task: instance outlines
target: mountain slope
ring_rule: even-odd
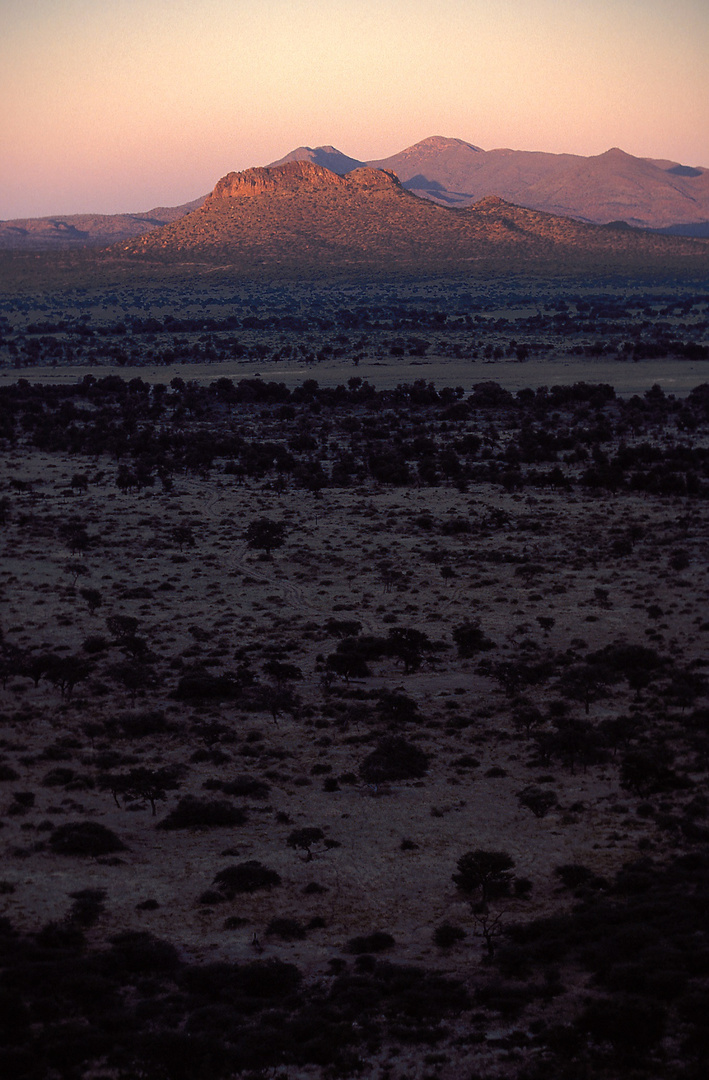
[[[272,163],[269,167],[282,165],[292,161],[306,161],[329,169],[339,175],[344,175],[356,168],[364,166],[365,162],[349,157],[330,145],[313,148],[304,146],[299,147],[284,157]]]
[[[93,246],[105,246],[132,237],[142,235],[182,217],[202,204],[206,195],[176,207],[159,207],[143,213],[107,215],[85,214],[0,221],[0,249],[13,250],[65,250],[78,247]]]
[[[188,260],[219,263],[242,273],[384,272],[429,273],[543,268],[547,270],[620,269],[708,269],[709,246],[703,242],[662,237],[637,230],[595,226],[514,206],[492,196],[464,209],[450,209],[411,194],[390,172],[365,167],[341,176],[307,161],[292,161],[283,165],[232,173],[222,179],[199,209],[155,232],[113,248],[115,255],[167,263]]]
[[[594,157],[500,149],[484,151],[455,139],[436,137],[420,142],[396,155],[367,164],[394,171],[406,187],[424,196],[448,205],[466,206],[486,195],[494,194],[519,205],[597,223],[619,220],[644,228],[665,228],[682,223],[709,223],[709,169],[696,169],[671,162],[637,158],[616,148]]]

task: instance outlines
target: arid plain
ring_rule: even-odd
[[[232,1076],[530,1077],[558,1075],[695,1077],[702,1055],[701,1003],[707,996],[700,912],[707,886],[706,707],[708,408],[704,378],[708,299],[699,282],[402,281],[368,286],[239,287],[200,282],[119,293],[115,288],[9,297],[3,311],[3,824],[6,969],[27,988],[3,1059],[11,1076]]]
[[[306,159],[224,177],[196,210],[106,250],[6,251],[0,260],[0,438],[2,442],[2,728],[0,732],[3,1075],[18,1080],[249,1080],[344,1077],[538,1080],[575,1077],[699,1080],[705,1058],[709,976],[708,684],[706,677],[709,457],[707,241],[563,219],[489,197],[454,210],[416,197],[393,174],[368,167],[341,177]],[[704,182],[701,169],[675,183]]]

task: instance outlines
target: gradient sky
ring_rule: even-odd
[[[437,0],[228,0],[0,0],[0,219],[68,213],[137,211],[184,202],[207,192],[224,173],[274,161],[299,145],[331,144],[357,159],[383,158],[433,134],[457,137],[489,150],[498,147],[593,155],[617,146],[635,155],[709,167],[709,3],[705,0]]]

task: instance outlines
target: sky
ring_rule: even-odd
[[[79,213],[133,212],[180,204],[207,193],[224,173],[274,161],[299,146],[331,144],[360,161],[385,158],[433,134],[462,139],[487,150],[501,147],[595,156],[616,145],[631,154],[709,167],[709,3],[705,0],[233,0],[231,0],[0,0],[0,219]]]

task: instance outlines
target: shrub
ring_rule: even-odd
[[[479,619],[471,619],[454,629],[453,638],[456,644],[459,658],[470,658],[482,651],[488,651],[496,647],[494,642],[481,630]]]
[[[394,947],[395,943],[393,936],[388,933],[381,931],[376,931],[369,935],[353,937],[347,944],[346,951],[355,955],[374,953],[378,953]]]
[[[191,828],[213,828],[245,825],[247,818],[244,810],[222,800],[203,800],[192,797],[185,797],[179,801],[178,805],[155,827],[165,830],[173,830]]]
[[[278,873],[266,867],[257,860],[249,860],[249,861],[221,870],[215,877],[213,882],[224,895],[230,899],[235,895],[241,893],[251,893],[261,889],[270,889],[281,884],[281,879]]]
[[[213,906],[224,902],[225,898],[223,894],[212,889],[201,892],[197,902],[202,905]]]
[[[231,675],[226,673],[220,676],[204,674],[184,676],[179,681],[173,696],[178,700],[184,701],[221,700],[232,700],[240,696],[242,689],[237,679]]]
[[[326,893],[328,891],[326,887],[316,882],[310,882],[304,887],[302,891],[304,895],[318,895]]]
[[[561,881],[564,887],[570,889],[574,889],[589,884],[595,877],[594,872],[588,868],[580,864],[564,864],[554,868],[554,873]]]
[[[400,737],[389,737],[380,741],[377,746],[360,765],[359,774],[363,780],[372,783],[420,778],[426,774],[430,758],[424,751]]]
[[[511,872],[516,863],[507,852],[477,850],[465,854],[457,861],[458,873],[453,875],[453,880],[462,893],[472,893],[481,890],[483,904],[495,896],[507,895],[511,884]]]
[[[287,837],[287,845],[295,850],[298,849],[307,851],[307,861],[312,860],[312,854],[311,850],[312,845],[325,839],[325,834],[321,829],[312,827],[306,827],[295,830]]]
[[[131,739],[144,738],[166,733],[170,731],[170,726],[164,712],[157,710],[148,710],[135,713],[126,713],[117,718],[124,737]]]
[[[451,925],[447,922],[443,922],[434,932],[434,940],[435,944],[442,948],[449,948],[465,938],[467,933],[460,927]]]
[[[270,787],[265,781],[246,775],[240,775],[229,781],[206,781],[203,787],[222,791],[224,794],[234,797],[248,797],[259,800],[266,799],[270,792]]]
[[[550,790],[531,785],[526,787],[519,792],[517,796],[521,806],[525,807],[531,810],[535,817],[540,818],[545,817],[547,813],[558,805],[558,800],[556,794]]]
[[[179,968],[180,962],[177,950],[171,943],[164,941],[145,931],[127,931],[110,938],[111,950],[102,957],[104,969],[115,972],[122,971],[137,974],[164,972],[171,972]]]
[[[95,925],[104,910],[105,890],[100,888],[87,888],[69,894],[74,901],[69,914],[69,922],[84,927],[89,927]]]
[[[266,934],[270,936],[276,936],[285,941],[301,940],[306,937],[306,929],[295,919],[283,917],[276,917],[270,921],[266,929]]]
[[[54,854],[73,855],[95,857],[127,850],[125,845],[113,831],[100,823],[85,821],[64,824],[56,828],[49,837],[49,845]]]

